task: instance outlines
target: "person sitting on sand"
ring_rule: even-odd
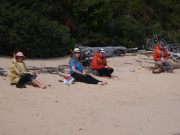
[[[97,71],[97,75],[101,76],[110,77],[111,77],[111,75],[113,72],[114,71],[113,68],[109,67],[107,64],[107,63],[104,53],[105,55],[105,50],[103,49],[98,49],[98,51],[94,54],[91,65],[91,69]]]
[[[25,58],[25,57],[22,52],[17,52],[15,55],[15,57],[12,62],[10,69],[10,81],[12,85],[15,84],[17,88],[26,88],[25,84],[32,84],[34,86],[45,89],[46,88],[46,84],[45,86],[41,81],[37,80],[37,76],[36,73],[32,73],[28,72],[26,66],[24,62]]]
[[[107,84],[103,82],[94,78],[90,75],[86,73],[81,62],[81,53],[79,48],[75,48],[72,54],[71,59],[69,62],[69,68],[71,76],[75,79],[75,81],[83,82],[89,84],[98,84],[102,85]]]
[[[171,62],[169,60],[169,55],[165,47],[165,45],[161,40],[157,45],[153,53],[153,55],[155,62],[155,67],[153,71],[151,72],[156,73],[157,73],[166,72],[164,71],[168,72],[172,72],[173,67],[172,66]]]

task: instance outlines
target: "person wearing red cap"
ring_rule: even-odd
[[[173,67],[169,60],[169,55],[167,51],[163,42],[161,40],[157,45],[153,53],[153,57],[155,61],[155,69],[151,72],[155,73],[159,73],[167,71],[168,72],[172,72],[173,68]]]
[[[37,79],[37,75],[34,73],[32,73],[28,72],[26,66],[24,62],[25,58],[25,57],[22,52],[17,52],[14,59],[13,60],[13,61],[10,68],[10,80],[11,84],[15,84],[17,88],[26,88],[25,84],[29,83],[40,88],[41,88],[45,89],[46,87],[47,86],[43,84],[43,83],[38,80]]]
[[[111,77],[111,75],[113,72],[114,71],[113,68],[109,67],[107,64],[106,57],[105,59],[104,53],[105,55],[105,50],[103,49],[99,49],[95,54],[93,57],[91,64],[91,69],[97,71],[97,75],[102,76]]]

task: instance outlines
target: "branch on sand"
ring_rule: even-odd
[[[0,68],[0,76],[8,77],[7,76],[7,72],[2,68]]]
[[[44,73],[58,75],[62,77],[64,77],[68,75],[69,73],[69,66],[67,65],[59,65],[56,67],[41,67],[29,66],[28,69],[29,71],[36,72],[38,74]],[[91,73],[91,71],[90,67],[85,67],[85,71],[88,73]]]
[[[140,68],[145,68],[149,70],[153,70],[155,67],[154,61],[151,55],[148,54],[150,53],[145,53],[147,54],[142,54],[148,57],[147,58],[143,58],[137,59],[135,60],[137,64],[138,64]],[[170,59],[170,60],[173,66],[173,69],[180,69],[180,61],[175,61],[174,58],[173,60],[171,56]]]
[[[31,71],[35,72],[39,74],[44,73],[52,74],[62,76],[60,77],[64,77],[67,76],[68,72],[68,65],[60,65],[56,67],[38,67],[30,66],[29,65],[28,70]]]

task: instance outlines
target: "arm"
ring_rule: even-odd
[[[105,58],[105,65],[104,63],[105,66],[104,67],[108,69],[112,68],[111,67],[107,65],[107,62]]]
[[[80,74],[84,74],[75,69],[75,66],[71,66],[73,72]],[[83,71],[84,71],[84,70],[83,69]]]
[[[167,61],[169,59],[169,55],[166,49],[165,52],[165,60]]]
[[[27,67],[25,63],[23,61],[25,71],[22,73],[27,73],[32,74],[32,75],[37,77],[37,74],[34,72],[30,72]]]
[[[77,62],[73,59],[71,59],[69,63],[69,65],[72,71],[79,74],[83,74],[83,73],[77,70],[76,67],[75,67]]]
[[[22,64],[24,64],[24,68],[26,72],[29,72],[25,63]]]
[[[12,64],[11,67],[11,72],[15,73],[17,76],[21,76],[22,73],[21,73],[15,65],[16,64]]]
[[[106,58],[105,61],[105,66],[109,66],[107,64]]]
[[[157,52],[155,51],[157,50],[154,50],[153,55],[153,57],[155,61],[159,61],[160,59],[158,56]]]
[[[21,64],[16,63],[14,64],[14,68],[17,74],[18,72],[19,74],[20,75],[21,75],[25,73],[27,73],[31,74],[32,73],[28,72],[26,66],[24,62]]]

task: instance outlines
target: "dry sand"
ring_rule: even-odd
[[[115,77],[112,79],[98,78],[102,80],[108,81],[108,85],[104,86],[90,85],[79,83],[69,86],[67,86],[57,81],[61,78],[59,76],[47,74],[40,74],[39,76],[45,83],[53,85],[44,90],[29,86],[25,89],[18,89],[13,86],[9,85],[9,79],[7,78],[0,77],[0,135],[180,135],[180,69],[175,70],[173,74],[169,73],[164,73],[157,75],[153,74],[148,70],[139,66],[137,60],[149,58],[147,56],[130,56],[110,58],[108,59],[109,65],[113,66],[115,70]],[[69,58],[58,58],[60,59],[38,60],[26,60],[27,65],[36,66],[56,66],[62,64],[68,64]],[[0,58],[0,66],[8,70],[10,63],[10,58]]]

